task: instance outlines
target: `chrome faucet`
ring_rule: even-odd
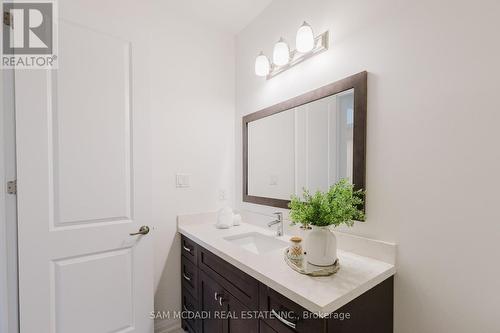
[[[276,234],[279,238],[279,236],[283,236],[283,213],[281,212],[276,212],[274,213],[277,217],[277,219],[273,221],[268,223],[268,227],[270,227],[276,224],[278,224],[277,230],[277,234]]]

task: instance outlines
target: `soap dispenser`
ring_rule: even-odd
[[[230,228],[233,224],[233,213],[232,209],[228,206],[226,206],[218,211],[216,227],[219,229],[225,229]]]

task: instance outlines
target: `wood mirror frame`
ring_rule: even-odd
[[[354,114],[353,137],[353,173],[352,177],[355,189],[365,189],[366,159],[367,94],[367,72],[364,71],[322,87],[261,110],[244,116],[242,120],[243,148],[243,202],[247,202],[257,204],[281,208],[288,208],[289,200],[248,195],[248,123],[307,104],[314,101],[352,89],[354,90]]]

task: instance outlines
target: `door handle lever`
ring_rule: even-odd
[[[144,226],[140,227],[139,231],[135,233],[131,233],[129,234],[130,236],[141,235],[147,235],[149,233],[150,229],[148,226]]]

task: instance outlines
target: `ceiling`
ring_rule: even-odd
[[[273,0],[183,0],[178,4],[182,3],[182,6],[189,10],[190,14],[194,16],[198,19],[217,26],[224,30],[228,31],[235,34],[242,30],[245,27],[267,7]]]

